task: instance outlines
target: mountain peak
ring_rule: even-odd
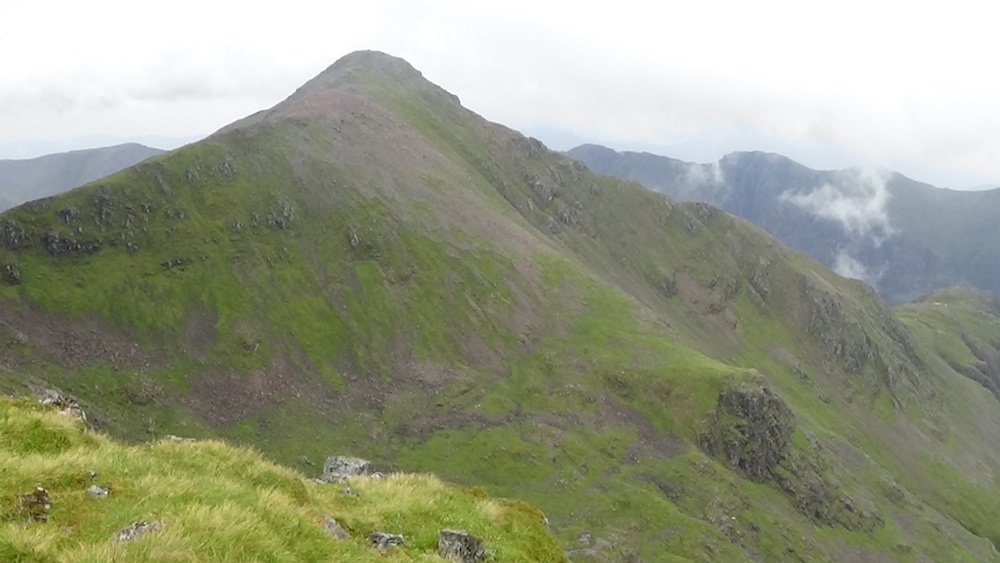
[[[348,83],[354,83],[362,79],[363,75],[373,75],[402,83],[413,82],[425,82],[423,75],[405,60],[380,51],[368,50],[359,50],[343,56],[314,78],[301,87],[297,93],[310,90],[336,88]]]
[[[769,163],[784,162],[795,163],[791,159],[783,155],[777,153],[757,150],[750,150],[748,151],[736,151],[728,153],[721,158],[719,162],[732,163],[742,162],[744,164],[749,162],[762,163]]]
[[[411,65],[404,59],[381,51],[373,50],[358,50],[343,56],[332,64],[328,69],[363,68],[371,70],[378,70],[418,76],[422,76],[420,72]]]
[[[373,101],[387,91],[404,94],[413,99],[444,100],[446,104],[461,106],[458,97],[427,80],[422,73],[405,60],[380,51],[368,50],[358,50],[342,57],[296,90],[286,99],[270,109],[259,112],[223,128],[220,132],[248,126],[261,121],[293,116],[328,116],[354,110]]]

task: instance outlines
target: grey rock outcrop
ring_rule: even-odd
[[[760,267],[753,271],[749,278],[749,283],[761,300],[766,303],[770,300],[771,291],[770,276],[766,267]]]
[[[753,481],[773,483],[788,495],[797,509],[815,522],[827,525],[840,525],[849,530],[870,532],[885,522],[874,508],[866,509],[859,507],[829,476],[829,465],[818,442],[811,440],[809,447],[791,448],[791,436],[794,430],[794,421],[791,411],[778,395],[762,384],[750,382],[741,382],[730,387],[719,395],[716,409],[709,415],[706,429],[699,438],[700,446],[710,454],[721,458]],[[722,525],[721,530],[726,533],[728,528]]]
[[[793,429],[791,411],[779,397],[766,386],[744,383],[728,388],[719,395],[716,409],[710,415],[706,431],[699,438],[702,447],[712,455],[720,456],[750,479],[760,483],[771,479],[774,470],[784,459],[788,451]]]
[[[672,274],[672,275],[664,277],[660,285],[660,290],[664,297],[669,298],[673,297],[679,293],[679,289],[676,278],[676,275]]]
[[[808,331],[819,343],[827,357],[841,366],[849,373],[858,373],[868,361],[874,358],[876,354],[875,346],[868,335],[860,325],[844,312],[841,302],[833,294],[813,291],[807,279],[806,289],[809,299],[809,320]]]
[[[279,209],[270,213],[267,219],[268,227],[275,230],[285,230],[290,229],[295,218],[295,212],[293,207],[286,201],[279,202]]]
[[[175,257],[169,259],[165,261],[160,264],[164,270],[169,270],[175,268],[184,266],[189,265],[193,262],[190,258],[186,257]]]
[[[45,389],[40,393],[39,400],[42,404],[53,406],[59,410],[60,414],[71,416],[82,422],[86,422],[86,415],[82,408],[76,400],[62,395],[61,393],[53,389]]]
[[[60,209],[57,214],[59,218],[63,223],[68,224],[73,223],[77,221],[79,217],[79,210],[75,207],[70,206]]]
[[[163,526],[161,521],[139,521],[131,523],[115,533],[112,539],[113,542],[124,542],[133,540],[146,534],[160,530]]]
[[[840,525],[849,530],[870,533],[885,523],[875,506],[862,507],[829,477],[821,454],[814,444],[811,449],[792,451],[775,474],[775,480],[779,487],[791,497],[797,510],[815,522],[827,525]]]
[[[323,530],[332,537],[336,539],[344,539],[348,538],[348,533],[344,529],[335,519],[328,515],[325,515],[322,524]]]
[[[463,530],[442,529],[439,533],[438,548],[438,555],[443,558],[464,563],[478,563],[485,560],[486,552],[480,540]]]
[[[29,245],[29,239],[24,230],[17,225],[16,221],[12,220],[5,220],[0,223],[0,247],[10,250],[17,250],[25,247]]]
[[[602,538],[594,537],[592,533],[588,532],[584,532],[577,537],[577,541],[580,547],[566,552],[567,557],[573,560],[579,557],[598,560],[609,560],[609,551],[613,550],[614,546],[608,541]],[[629,560],[627,555],[625,561]]]
[[[16,285],[21,283],[22,279],[22,275],[17,264],[11,263],[5,263],[0,266],[0,277],[7,285]]]
[[[95,484],[88,487],[87,492],[89,496],[97,498],[103,498],[107,497],[110,491],[109,487],[101,485]]]
[[[52,506],[47,490],[39,485],[31,492],[18,496],[18,509],[21,514],[34,521],[39,522],[48,522],[48,513]]]
[[[54,257],[60,257],[70,255],[88,255],[94,253],[100,246],[99,242],[91,241],[81,241],[69,236],[64,235],[54,232],[48,232],[42,236],[42,241],[48,254]]]
[[[91,202],[94,208],[94,212],[95,222],[99,225],[107,225],[111,223],[113,212],[113,200],[109,186],[101,186],[91,198]]]
[[[354,476],[371,474],[375,470],[370,461],[364,459],[344,456],[331,456],[326,459],[320,479],[326,482],[337,482],[345,478]]]
[[[405,538],[400,534],[395,534],[383,532],[372,532],[368,538],[370,543],[374,548],[382,550],[394,547],[405,545]]]

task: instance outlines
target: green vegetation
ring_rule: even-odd
[[[6,506],[0,508],[0,560],[10,561],[444,561],[436,555],[439,529],[464,529],[480,539],[498,561],[562,561],[564,557],[543,525],[543,514],[524,503],[491,498],[480,491],[447,485],[429,475],[391,474],[382,479],[355,477],[338,484],[315,483],[298,473],[267,461],[257,452],[216,441],[180,442],[165,440],[129,447],[87,430],[72,417],[31,401],[0,398],[0,453],[4,460],[0,484]],[[46,489],[51,506],[43,523],[19,507],[18,496],[32,491],[39,485]],[[406,545],[381,553],[370,546],[367,537],[373,530],[403,534]],[[162,528],[126,542],[111,541],[116,532],[136,521],[157,521]],[[323,529],[324,517],[332,517],[350,534],[347,539],[336,539]],[[96,485],[110,490],[105,497],[88,494],[87,488]]]

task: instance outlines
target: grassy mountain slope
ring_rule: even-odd
[[[755,223],[783,242],[846,275],[867,280],[891,303],[907,302],[934,290],[965,282],[985,290],[1000,291],[996,241],[997,227],[992,217],[1000,205],[1000,190],[973,192],[939,189],[890,172],[855,169],[835,171],[815,171],[780,155],[755,152],[729,154],[714,164],[695,164],[647,153],[619,152],[595,145],[583,145],[568,152],[598,172],[631,180],[681,200],[709,202]]]
[[[5,460],[0,485],[5,492],[29,493],[44,483],[51,508],[47,510],[11,503],[0,512],[0,557],[4,561],[386,561],[445,561],[437,555],[439,529],[461,528],[481,539],[498,560],[563,561],[563,554],[544,527],[540,512],[522,503],[490,498],[477,491],[447,486],[432,476],[394,474],[382,479],[355,477],[339,484],[315,483],[296,472],[267,462],[258,453],[213,441],[197,442],[160,441],[134,446],[121,445],[97,433],[84,431],[80,422],[52,408],[29,401],[0,398],[0,452]],[[406,546],[382,553],[369,546],[368,535],[375,531],[403,534]],[[161,527],[130,542],[111,542],[115,533],[136,521],[156,521]],[[333,517],[350,535],[338,540],[322,528],[326,517]],[[90,486],[104,487],[108,491],[104,497],[87,494]],[[47,522],[32,522],[34,512],[44,513]]]
[[[0,160],[0,211],[29,200],[53,195],[108,175],[163,152],[157,149],[134,143],[129,143],[115,146],[81,150],[48,155],[32,159],[12,160]]]
[[[597,175],[535,141],[477,116],[399,59],[364,51],[344,58],[276,107],[226,127],[206,140],[163,155],[73,192],[17,208],[0,217],[0,341],[5,342],[0,384],[12,390],[51,384],[82,399],[98,426],[126,439],[145,440],[165,433],[236,440],[302,469],[331,452],[361,455],[407,471],[425,471],[539,505],[573,559],[810,560],[989,560],[1000,534],[990,519],[993,469],[1000,468],[987,435],[1000,429],[1000,410],[989,390],[937,361],[865,284],[839,277],[743,221],[704,204],[681,204],[631,184]],[[955,486],[974,493],[962,504],[950,501]],[[965,403],[983,407],[982,417],[966,417]]]

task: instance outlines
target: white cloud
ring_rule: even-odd
[[[836,256],[832,269],[838,274],[845,277],[866,281],[868,283],[872,283],[876,280],[869,279],[869,275],[867,269],[859,261],[855,259],[846,252],[842,250]]]
[[[826,183],[814,188],[793,188],[781,194],[780,198],[818,216],[839,222],[847,232],[856,237],[871,237],[877,245],[886,237],[892,235],[892,230],[887,209],[890,193],[886,183],[886,172],[869,168],[858,168],[838,173],[835,183]]]
[[[688,185],[694,186],[698,186],[706,184],[721,184],[725,182],[724,172],[719,161],[708,164],[703,164],[689,163],[684,180]]]

